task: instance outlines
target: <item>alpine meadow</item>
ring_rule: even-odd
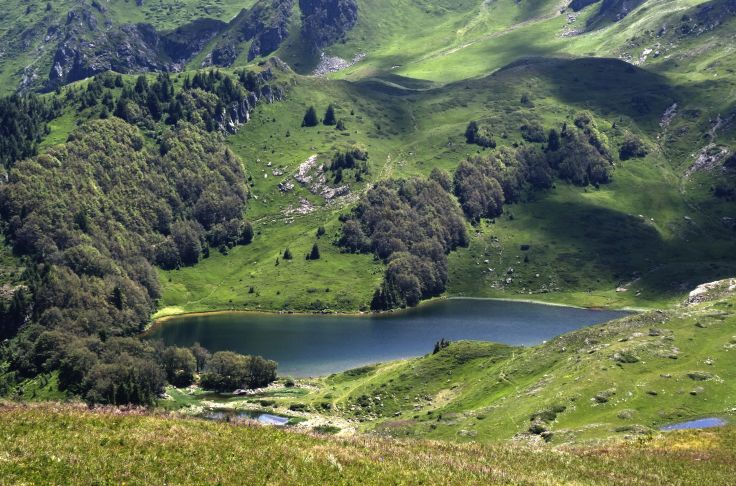
[[[736,469],[736,0],[4,0],[0,21],[0,484],[732,484]]]

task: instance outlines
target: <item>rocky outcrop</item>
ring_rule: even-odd
[[[54,26],[49,28],[48,39],[58,38],[59,42],[54,54],[47,84],[49,89],[110,70],[122,73],[179,71],[185,62],[200,51],[209,40],[223,30],[227,24],[214,20],[206,19],[198,20],[167,33],[159,33],[150,24],[127,24],[111,28],[106,18],[106,29],[98,29],[98,15],[90,7],[82,6],[69,11],[64,26]]]
[[[589,28],[593,28],[604,25],[611,22],[616,22],[622,19],[647,0],[603,0],[597,13],[590,17],[587,23]]]
[[[69,35],[58,47],[54,55],[51,71],[49,75],[49,86],[53,87],[85,78],[109,70],[124,73],[154,71],[169,71],[174,70],[173,64],[167,60],[163,54],[160,39],[153,28],[145,23],[136,25],[126,25],[88,40],[81,36]]]
[[[302,35],[314,48],[321,49],[343,39],[347,33],[356,25],[358,18],[358,6],[356,0],[299,0],[299,4],[302,14]]]
[[[254,90],[248,93],[246,97],[238,102],[234,102],[227,106],[223,107],[221,112],[216,116],[216,120],[221,130],[231,133],[236,133],[242,125],[246,124],[250,119],[251,113],[259,103],[273,103],[285,99],[285,89],[281,86],[267,84],[274,77],[272,69],[275,68],[281,70],[288,69],[282,61],[276,58],[269,61],[269,67],[256,75]]]
[[[260,0],[251,9],[244,9],[232,20],[222,38],[202,65],[231,66],[241,54],[243,49],[243,43],[250,41],[250,46],[247,56],[248,62],[260,56],[265,56],[275,51],[289,34],[288,27],[293,5],[292,0],[278,0],[272,1]]]
[[[736,290],[736,279],[731,278],[729,279],[722,280],[701,284],[689,293],[687,301],[686,300],[687,305],[692,305],[715,300],[728,295],[732,295]]]

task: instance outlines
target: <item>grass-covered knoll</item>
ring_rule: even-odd
[[[643,441],[605,443],[554,449],[534,449],[516,444],[480,445],[382,439],[361,437],[339,439],[280,431],[272,428],[167,418],[138,412],[90,411],[71,406],[48,405],[27,407],[7,405],[0,409],[0,429],[5,445],[0,470],[0,477],[8,483],[61,484],[116,483],[240,484],[244,481],[273,484],[496,484],[668,484],[728,484],[734,475],[734,428],[671,434]]]
[[[365,428],[388,436],[417,437],[483,441],[516,437],[532,439],[539,435],[557,443],[598,437],[648,435],[661,426],[699,417],[718,416],[731,420],[736,392],[736,315],[734,311],[733,279],[714,286],[696,300],[711,300],[635,315],[566,334],[532,348],[515,348],[491,343],[457,342],[424,357],[368,367],[330,376],[319,381],[320,391],[300,400],[323,412],[329,410],[346,416],[367,419]]]

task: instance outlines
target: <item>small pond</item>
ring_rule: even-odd
[[[667,431],[680,430],[695,429],[719,427],[727,425],[726,421],[720,418],[712,417],[705,418],[694,420],[664,426],[659,429],[662,431]]]
[[[236,419],[244,420],[248,419],[255,420],[263,424],[281,426],[288,425],[290,418],[256,411],[225,409],[213,409],[203,412],[199,417],[216,421],[238,420]]]

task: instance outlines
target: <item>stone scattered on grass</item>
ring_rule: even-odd
[[[701,371],[694,371],[687,374],[687,376],[691,379],[695,381],[707,381],[713,379],[713,375],[709,373]]]
[[[696,387],[696,388],[691,391],[690,390],[690,395],[695,396],[702,394],[706,390],[702,387]]]
[[[593,397],[592,400],[596,402],[596,403],[603,404],[608,402],[612,396],[616,394],[616,390],[610,389],[612,390],[607,390],[600,392]]]
[[[617,415],[618,418],[624,420],[629,420],[633,418],[633,416],[636,412],[635,410],[627,409],[623,410],[621,410]]]
[[[633,352],[629,351],[622,351],[614,354],[613,358],[615,362],[630,364],[635,363],[641,361]]]

